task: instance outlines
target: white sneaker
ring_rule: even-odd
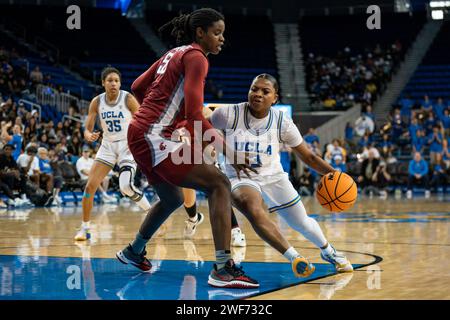
[[[382,199],[387,199],[387,192],[383,190],[384,191],[380,191],[379,198]]]
[[[85,241],[90,239],[91,238],[91,234],[89,229],[87,229],[81,228],[77,233],[74,238],[74,240],[79,241]]]
[[[22,194],[21,198],[22,200],[22,204],[25,205],[32,205],[32,203],[30,199],[28,198],[27,198],[26,194]]]
[[[184,235],[184,237],[189,239],[193,237],[195,233],[197,228],[204,220],[204,216],[201,212],[197,212],[197,220],[194,222],[193,222],[189,219],[188,218],[185,222]]]
[[[406,194],[406,198],[408,199],[412,199],[412,191],[410,190],[408,190]]]
[[[425,190],[425,197],[426,199],[430,198],[430,191],[429,190]]]
[[[23,198],[15,198],[14,202],[14,206],[16,207],[20,207],[25,205],[27,202],[28,201],[21,199]]]
[[[337,272],[351,272],[353,271],[353,267],[349,260],[347,259],[343,253],[337,251],[330,245],[334,251],[331,255],[327,254],[322,251],[321,252],[321,258],[326,261],[334,265],[336,269]]]
[[[231,246],[236,247],[245,247],[246,245],[246,241],[245,234],[243,234],[240,228],[233,228],[231,232]]]

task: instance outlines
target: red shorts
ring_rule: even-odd
[[[174,164],[170,155],[166,158],[156,165],[154,165],[155,154],[161,151],[157,149],[149,142],[149,137],[146,130],[141,129],[134,125],[130,124],[128,130],[128,142],[129,148],[139,168],[146,176],[150,184],[169,183],[178,186],[183,182],[187,174],[191,171],[194,166],[192,162],[188,163],[184,163]]]

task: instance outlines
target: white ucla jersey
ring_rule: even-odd
[[[106,93],[99,95],[99,105],[98,110],[101,126],[103,130],[103,140],[111,142],[126,140],[127,138],[127,133],[129,124],[132,118],[132,114],[126,103],[128,92],[121,89],[117,101],[113,104],[108,104],[106,101]]]
[[[211,118],[212,123],[214,127],[223,131],[228,145],[238,152],[247,152],[252,166],[257,170],[258,174],[251,173],[251,179],[257,181],[262,184],[267,184],[277,181],[287,175],[284,171],[280,161],[280,148],[284,143],[291,147],[295,147],[301,144],[303,139],[298,129],[289,117],[280,110],[271,108],[268,115],[262,119],[258,119],[252,116],[250,112],[248,103],[240,103],[240,104],[221,107],[215,110]],[[236,176],[236,172],[230,164],[225,163],[224,168],[225,173],[230,179]]]

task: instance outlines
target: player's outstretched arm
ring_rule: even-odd
[[[292,148],[294,151],[304,163],[316,171],[323,175],[331,172],[335,171],[333,167],[324,160],[313,153],[307,146],[306,142],[302,142],[301,144],[297,146]]]
[[[98,110],[99,100],[98,96],[91,101],[89,108],[88,115],[86,119],[85,124],[84,137],[87,142],[92,142],[96,141],[99,137],[100,136],[100,132],[95,132],[94,134],[93,130],[95,125],[95,121],[98,114]]]

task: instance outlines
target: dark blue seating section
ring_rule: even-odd
[[[32,6],[0,6],[2,18],[7,24],[12,22],[10,17],[14,17],[14,22],[23,26],[27,31],[26,37],[31,43],[37,35],[60,49],[60,63],[68,65],[70,56],[77,57],[79,64],[71,62],[73,67],[87,79],[99,84],[101,71],[106,65],[117,66],[123,75],[123,89],[129,90],[132,82],[154,62],[157,58],[128,20],[118,10],[89,8],[82,7],[81,30],[68,30],[66,26],[67,14],[64,7]],[[266,72],[277,76],[273,26],[268,17],[244,16],[231,16],[226,16],[226,45],[219,56],[210,56],[211,67],[209,77],[216,90],[224,92],[222,97],[213,94],[214,90],[206,90],[205,100],[212,102],[233,102],[245,100],[250,82],[257,74]],[[50,73],[55,83],[74,94],[88,100],[96,93],[90,84],[78,81],[62,70],[44,65],[40,60],[34,60],[31,65],[40,65],[44,73]],[[175,12],[148,12],[148,22],[156,29],[177,15]]]
[[[156,60],[156,55],[148,46],[126,17],[122,16],[119,10],[81,7],[81,30],[69,30],[66,25],[66,21],[69,15],[65,11],[66,7],[30,6],[0,6],[1,19],[6,25],[14,23],[21,25],[26,29],[26,37],[28,42],[34,43],[35,37],[40,37],[57,47],[60,51],[60,64],[69,65],[69,57],[75,57],[78,61],[70,61],[75,71],[79,72],[87,79],[100,84],[100,72],[106,65],[135,64],[151,63]],[[66,73],[57,71],[56,68],[47,68],[46,71],[53,71],[52,77],[57,84],[61,84],[64,88],[78,95],[83,94],[83,98],[89,100],[94,93],[88,82],[78,81],[72,78]],[[101,66],[96,69],[85,68],[86,64],[94,62]],[[32,62],[41,65],[42,61],[36,61]],[[53,53],[52,58],[57,60]]]
[[[422,99],[424,95],[428,95],[432,99],[442,98],[450,103],[450,22],[448,21],[443,24],[441,29],[420,65],[407,85],[404,89],[400,98],[408,96],[415,100]]]

